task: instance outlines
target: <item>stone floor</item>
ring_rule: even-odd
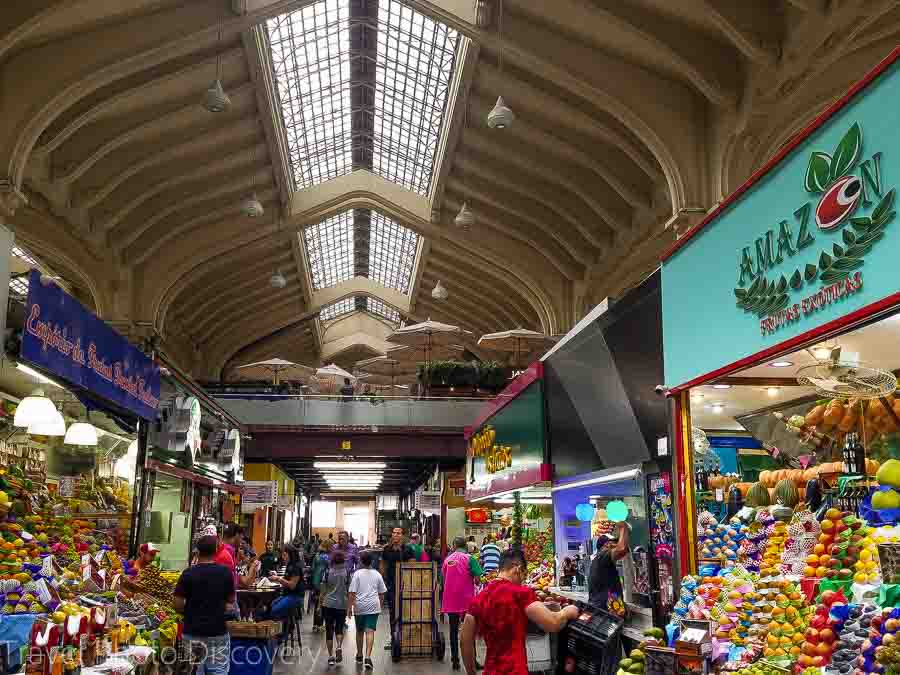
[[[449,647],[444,662],[422,659],[405,659],[396,664],[392,662],[391,653],[383,648],[388,638],[388,622],[386,612],[380,619],[373,653],[374,671],[365,671],[355,663],[356,648],[355,643],[356,634],[353,621],[347,626],[344,640],[343,663],[329,669],[327,663],[328,655],[325,643],[324,633],[313,633],[311,618],[308,614],[304,620],[301,633],[303,644],[302,652],[292,657],[277,657],[274,669],[276,675],[307,673],[339,673],[351,674],[372,672],[376,675],[425,675],[453,673],[451,669]],[[440,627],[447,639],[450,627],[445,623]]]

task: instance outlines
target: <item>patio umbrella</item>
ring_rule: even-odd
[[[318,368],[315,372],[316,377],[321,378],[349,378],[352,382],[357,378],[352,374],[333,363],[326,366]]]
[[[465,349],[463,346],[455,344],[448,344],[444,345],[434,346],[428,349],[419,348],[408,346],[400,346],[389,349],[386,356],[391,359],[395,360],[403,367],[417,366],[421,363],[426,363],[432,360],[444,360],[459,359]]]
[[[241,374],[251,379],[263,379],[261,378],[252,378],[253,374],[265,372],[267,378],[270,373],[273,378],[273,384],[279,384],[280,375],[283,371],[290,370],[295,370],[300,371],[302,375],[308,376],[316,372],[313,368],[286,360],[279,358],[272,358],[267,360],[238,366],[237,370],[243,371]]]
[[[457,326],[446,324],[428,319],[427,321],[398,328],[387,337],[388,341],[398,345],[422,349],[425,363],[436,357],[432,353],[436,347],[454,345],[464,340],[468,332]]]
[[[386,356],[380,356],[368,359],[356,363],[356,368],[362,372],[372,375],[378,375],[390,377],[390,384],[394,384],[395,377],[402,375],[408,375],[414,373],[415,369],[411,364]]]
[[[548,346],[554,342],[553,338],[542,333],[527,329],[517,328],[515,329],[483,335],[478,341],[478,345],[491,350],[515,353],[516,357],[516,366],[520,365],[521,354],[531,352],[538,348]]]

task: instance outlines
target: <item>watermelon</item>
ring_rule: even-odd
[[[779,481],[776,485],[774,494],[776,502],[793,509],[799,502],[799,493],[793,480],[787,479]]]
[[[769,506],[770,502],[768,489],[759,481],[751,486],[746,496],[746,504],[759,508]]]

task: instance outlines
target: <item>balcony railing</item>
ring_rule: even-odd
[[[474,422],[478,414],[485,407],[485,399],[459,398],[421,398],[378,396],[290,395],[240,393],[213,395],[217,402],[244,424],[254,426],[315,427],[401,427],[447,429],[462,429]]]

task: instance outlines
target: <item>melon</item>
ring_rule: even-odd
[[[792,509],[798,504],[800,499],[798,491],[794,481],[790,479],[785,479],[778,482],[775,488],[775,496],[776,502]]]
[[[748,490],[745,501],[749,505],[756,507],[764,507],[770,505],[769,493],[767,488],[760,482],[757,482]]]

